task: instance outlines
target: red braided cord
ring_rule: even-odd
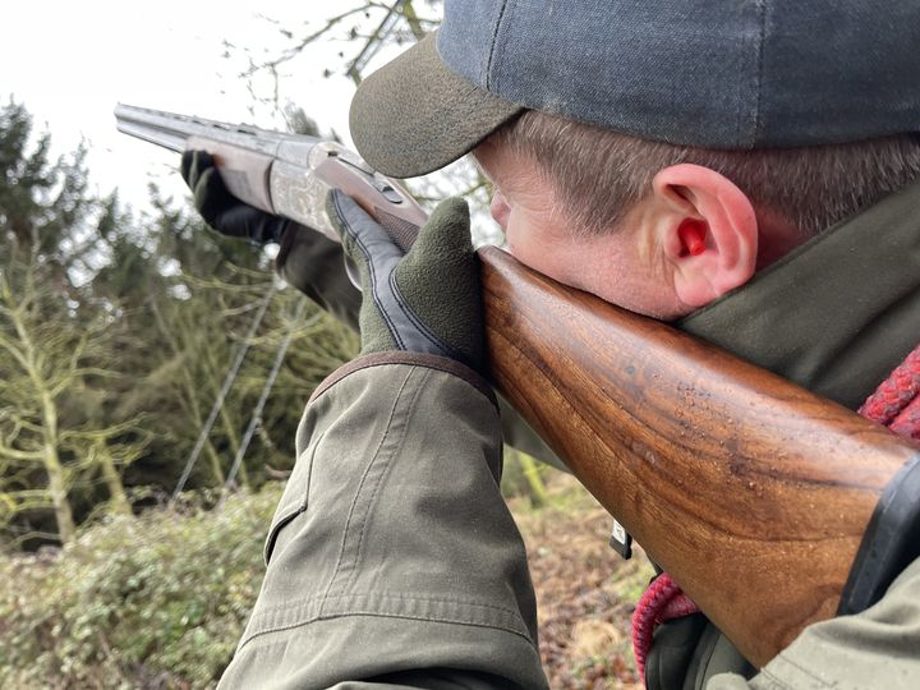
[[[920,346],[917,346],[905,359],[861,406],[858,411],[863,416],[886,426],[890,425],[895,418],[920,392]]]
[[[920,394],[919,394],[906,404],[904,408],[894,419],[888,426],[891,431],[903,437],[920,440]]]
[[[862,416],[887,426],[893,432],[903,437],[920,440],[920,346],[917,346],[907,357],[872,394],[858,410]],[[652,642],[654,630],[660,624],[666,621],[699,612],[699,608],[683,592],[667,573],[661,573],[649,586],[637,604],[632,619],[632,639],[638,674],[645,681],[645,666]]]
[[[645,665],[655,629],[659,624],[672,619],[696,613],[699,609],[691,599],[687,597],[667,573],[662,573],[652,581],[638,602],[632,618],[632,640],[638,673],[643,680],[645,676]]]

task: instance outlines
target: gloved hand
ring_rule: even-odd
[[[209,226],[224,235],[248,239],[260,245],[269,242],[279,242],[283,233],[290,221],[279,216],[268,214],[233,197],[224,185],[211,154],[197,149],[183,152],[181,166],[181,174],[193,193],[195,207]]]
[[[469,213],[466,202],[458,198],[447,199],[437,207],[408,253],[404,253],[383,228],[346,195],[337,190],[330,193],[327,202],[328,215],[340,232],[345,252],[358,268],[361,276],[363,299],[360,314],[362,354],[398,350],[436,355],[458,361],[482,374],[485,368],[485,343],[478,260],[471,244]]]
[[[217,170],[212,156],[205,151],[185,151],[182,156],[181,173],[194,195],[195,206],[208,225],[224,235],[248,239],[259,244],[275,241],[281,244],[276,260],[276,271],[289,283],[347,325],[357,328],[357,318],[361,297],[346,275],[342,246],[322,234],[298,223],[266,213],[233,197],[226,188]]]

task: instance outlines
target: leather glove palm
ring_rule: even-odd
[[[437,355],[459,361],[482,374],[485,367],[484,333],[478,260],[473,250],[470,235],[469,212],[465,201],[458,198],[447,199],[437,207],[410,250],[406,254],[379,224],[364,212],[357,203],[339,191],[333,191],[328,198],[328,214],[339,230],[345,252],[360,271],[363,294],[360,321],[363,354],[397,350]]]

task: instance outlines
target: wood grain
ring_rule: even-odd
[[[886,483],[918,449],[882,428],[833,403],[657,321],[635,315],[527,269],[499,249],[481,249],[487,337],[494,383],[589,489],[752,662],[762,666],[810,623],[833,616],[844,584],[872,511]]]

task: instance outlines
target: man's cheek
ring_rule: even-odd
[[[543,246],[540,241],[521,232],[512,218],[505,236],[505,249],[521,263],[545,275],[556,278],[555,264],[547,247]]]

